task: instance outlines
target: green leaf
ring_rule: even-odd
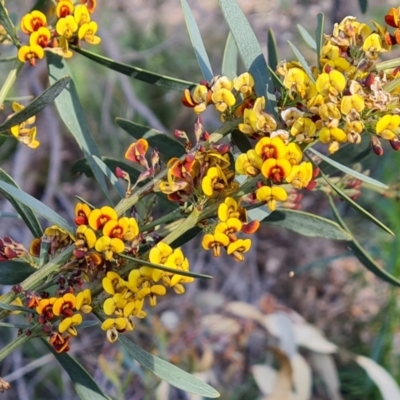
[[[196,21],[186,0],[181,0],[181,4],[183,11],[186,24],[189,35],[196,57],[204,78],[210,82],[214,77],[209,59],[198,27]]]
[[[119,167],[130,175],[131,181],[134,182],[137,180],[140,174],[140,171],[126,162],[111,158],[105,157],[101,157],[101,159],[111,171],[115,171],[116,167]],[[93,177],[93,173],[90,167],[86,158],[81,158],[74,163],[71,168],[71,173],[74,174],[79,173],[83,173],[88,177]]]
[[[185,150],[184,146],[180,142],[168,135],[164,133],[146,126],[132,122],[128,120],[120,118],[116,118],[116,123],[124,130],[130,135],[136,139],[142,138],[146,139],[151,147],[156,148],[160,151],[160,157],[164,155],[164,159],[168,160],[174,157],[179,157],[185,154]]]
[[[53,84],[48,88],[39,96],[32,101],[29,105],[19,112],[4,122],[0,127],[0,131],[4,131],[16,125],[18,125],[25,121],[29,118],[37,114],[56,99],[68,84],[70,80],[70,78],[64,74],[59,80],[55,80]]]
[[[95,161],[92,156],[96,156],[101,158],[99,151],[95,142],[90,133],[85,114],[80,102],[73,80],[71,79],[69,83],[68,90],[65,90],[55,101],[55,103],[61,118],[75,139],[87,159],[89,164],[100,187],[111,205],[112,203],[103,173]],[[50,82],[54,82],[64,75],[71,76],[70,70],[65,60],[59,56],[47,51],[47,57],[49,77]]]
[[[0,303],[0,309],[2,309],[10,311],[18,311],[31,313],[36,314],[36,310],[32,309],[25,307],[9,304],[8,304],[1,302]]]
[[[14,84],[17,76],[17,68],[15,68],[10,71],[9,72],[0,90],[0,107],[4,102],[7,95]]]
[[[74,229],[68,224],[66,220],[46,205],[30,195],[15,187],[5,182],[0,181],[0,190],[1,192],[5,191],[16,200],[25,205],[38,214],[52,223],[72,234],[74,233]]]
[[[81,400],[105,400],[103,399],[111,400],[100,388],[95,381],[81,364],[73,358],[67,353],[57,353],[51,345],[43,337],[42,340],[51,351],[57,360],[69,375],[76,391]]]
[[[318,65],[320,66],[321,50],[323,46],[324,40],[324,21],[325,17],[323,13],[319,13],[317,16],[316,40],[317,58]]]
[[[310,48],[316,52],[317,50],[317,45],[315,40],[314,39],[304,27],[299,24],[298,23],[297,27],[301,35],[305,42]]]
[[[16,200],[8,191],[3,189],[0,186],[0,191],[7,199],[12,205],[21,217],[35,238],[42,237],[42,228],[39,221],[35,215],[29,207]],[[18,189],[20,189],[14,180],[4,170],[0,168],[0,180],[9,184]]]
[[[115,189],[122,199],[123,198],[125,197],[125,191],[122,186],[118,179],[106,164],[101,159],[96,156],[93,156],[94,160]]]
[[[3,26],[7,33],[10,37],[12,41],[15,46],[20,47],[20,42],[16,34],[15,28],[9,16],[4,4],[0,1],[0,24],[3,25]]]
[[[156,264],[136,258],[120,253],[119,256],[123,258],[134,262],[141,265],[145,265],[150,267],[164,271],[173,273],[179,275],[191,277],[195,278],[212,279],[212,276],[203,274],[200,274],[192,272],[180,270],[175,268],[171,268],[164,265]]]
[[[400,65],[400,58],[394,58],[392,59],[380,62],[376,64],[375,64],[374,68],[378,71],[396,68],[396,67]]]
[[[305,212],[293,210],[274,210],[270,215],[261,221],[273,225],[289,229],[305,236],[314,237],[320,237],[337,240],[343,240],[347,241],[351,240],[351,236],[335,222],[319,216]]]
[[[246,17],[238,5],[236,1],[228,0],[219,0],[219,4],[225,19],[234,38],[240,55],[246,70],[251,73],[255,81],[255,89],[258,97],[265,96],[266,100],[266,108],[268,112],[275,115],[276,99],[274,92],[274,85],[268,70],[266,62],[259,43]]]
[[[24,329],[32,327],[30,326],[32,325],[24,324],[12,323],[8,323],[0,322],[0,326],[3,327],[7,328],[20,329]]]
[[[207,384],[194,377],[194,376],[163,360],[147,352],[123,335],[119,335],[119,341],[128,353],[131,356],[135,359],[144,367],[148,369],[160,378],[164,380],[173,386],[185,391],[197,394],[207,398],[217,398],[221,395],[217,391]]]
[[[247,136],[242,132],[238,129],[234,129],[231,133],[231,136],[232,140],[242,153],[246,153],[249,150],[253,149],[253,147],[250,142]]]
[[[325,156],[313,148],[311,146],[308,150],[310,151],[320,158],[333,166],[337,169],[342,171],[360,180],[371,184],[372,185],[383,188],[387,189],[388,187],[387,185],[380,182],[370,177],[356,171],[350,168],[345,166],[340,163],[333,160],[329,157]]]
[[[371,155],[371,149],[370,140],[363,135],[362,137],[362,141],[360,144],[356,145],[349,143],[347,143],[340,147],[338,151],[332,154],[329,158],[343,165],[349,166],[360,162],[370,155]],[[325,161],[323,161],[317,166],[327,175],[329,175],[336,172],[337,170],[332,164]]]
[[[197,85],[196,83],[182,80],[155,73],[136,67],[130,66],[126,64],[119,63],[113,60],[74,46],[71,46],[75,51],[103,66],[138,80],[158,86],[165,87],[165,88],[182,92],[186,89]]]
[[[0,262],[0,285],[15,285],[20,283],[37,270],[32,267],[27,263],[19,261],[14,261],[10,260],[6,261]]]
[[[358,1],[360,8],[361,12],[364,14],[366,13],[368,5],[368,0],[358,0]]]
[[[394,233],[385,225],[362,207],[349,197],[340,189],[333,183],[330,180],[321,170],[320,174],[322,177],[335,192],[357,211],[376,225],[385,231],[394,236]]]
[[[383,280],[393,285],[400,286],[400,280],[395,277],[379,266],[352,235],[352,240],[347,244],[350,248],[357,259],[369,270],[377,276]],[[331,196],[328,196],[329,201],[336,220],[350,235],[351,233],[344,221],[341,217],[333,200]]]
[[[177,239],[170,244],[171,247],[175,249],[180,247],[191,240],[195,237],[202,232],[202,229],[196,226],[188,230],[182,235]]]
[[[294,44],[289,41],[288,42],[288,43],[293,52],[295,56],[302,66],[304,70],[307,74],[312,82],[315,83],[315,78],[307,62],[304,57]]]
[[[224,51],[222,63],[221,70],[222,75],[229,77],[230,79],[234,79],[237,75],[238,54],[238,50],[234,39],[231,32],[229,32],[226,43]]]
[[[268,63],[269,67],[273,70],[275,70],[278,64],[279,60],[276,38],[274,32],[271,27],[268,30],[267,42],[268,58]]]
[[[394,80],[388,82],[384,85],[383,85],[382,89],[385,91],[390,92],[397,88],[400,84],[400,76],[399,78],[395,78]]]

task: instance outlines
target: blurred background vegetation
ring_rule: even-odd
[[[191,372],[202,373],[221,393],[223,399],[250,400],[262,397],[254,377],[253,365],[272,360],[267,346],[276,346],[278,337],[253,320],[230,312],[233,301],[252,305],[265,315],[280,313],[299,321],[304,320],[320,329],[329,340],[339,347],[333,358],[340,382],[340,393],[343,399],[381,400],[381,395],[364,371],[353,360],[352,353],[370,357],[388,370],[400,384],[399,346],[400,342],[398,291],[369,273],[352,255],[343,243],[314,238],[306,238],[283,229],[264,226],[260,230],[245,263],[234,263],[228,258],[214,259],[199,248],[199,237],[186,245],[193,271],[214,275],[212,282],[199,281],[191,285],[185,295],[163,299],[135,331],[133,337],[143,347]],[[89,49],[116,60],[163,74],[195,82],[202,78],[187,34],[179,0],[121,0],[112,2],[99,0],[94,18],[100,25],[101,46]],[[76,54],[69,62],[92,132],[104,156],[121,159],[132,139],[114,123],[116,117],[127,118],[171,134],[176,128],[192,134],[195,114],[180,104],[181,93],[168,91],[119,75]],[[83,156],[60,120],[54,107],[49,107],[38,116],[38,137],[42,145],[35,151],[10,141],[0,148],[1,163],[22,188],[72,220],[76,194],[96,205],[103,205],[104,200],[91,178],[71,172],[73,163]],[[290,40],[303,51],[307,59],[312,60],[315,54],[304,45],[296,27],[299,23],[313,35],[318,12],[326,13],[325,33],[346,15],[354,15],[367,22],[372,18],[381,24],[388,8],[399,6],[395,1],[370,1],[366,16],[361,16],[358,2],[339,0],[320,1],[306,0],[238,0],[265,50],[268,27],[274,29],[281,59],[294,59],[285,41]],[[117,345],[110,345],[98,329],[88,329],[80,334],[71,351],[113,399],[196,399],[167,387],[128,358]],[[5,399],[74,399],[75,395],[67,377],[40,342],[34,347],[30,344],[7,359],[1,369],[1,376],[12,383],[14,389],[0,396]],[[342,203],[340,210],[362,244],[384,268],[396,276],[400,276],[399,237],[389,238]],[[202,35],[215,72],[219,72],[228,30],[215,0],[204,0],[200,2],[189,1]],[[358,201],[396,232],[400,233],[400,206],[397,199],[389,199],[366,190]],[[24,65],[13,96],[39,95],[47,85],[46,62],[39,62],[35,69]],[[374,154],[366,162],[372,176],[386,183],[395,184],[399,179],[400,156],[386,147],[384,156],[378,161]],[[314,370],[312,399],[334,399],[327,377],[331,365],[318,363],[310,350],[302,347],[300,352]],[[31,238],[19,219],[2,217],[0,221],[0,236],[8,235],[28,246]],[[303,199],[302,208],[331,218],[328,203],[322,195],[312,194]],[[33,1],[5,1],[15,21],[33,5]],[[203,118],[206,129],[211,131],[220,125],[217,115],[210,111]],[[0,63],[0,74],[5,78],[11,64]],[[0,201],[2,215],[12,211],[10,204]],[[10,337],[0,336],[0,347],[10,341]],[[290,334],[285,340],[294,346],[296,341]],[[9,55],[6,48],[1,56]]]

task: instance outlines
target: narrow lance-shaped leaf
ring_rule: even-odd
[[[382,89],[388,92],[390,92],[397,88],[400,84],[400,78],[397,78],[393,80],[388,82],[384,85],[383,85]]]
[[[274,85],[270,75],[259,43],[248,21],[236,1],[228,0],[219,0],[219,4],[225,19],[234,38],[241,58],[246,69],[251,73],[255,80],[255,89],[258,96],[265,96],[267,101],[266,107],[267,111],[275,115],[276,99],[274,92]]]
[[[6,79],[3,84],[0,90],[0,106],[2,106],[4,102],[6,97],[14,83],[16,79],[17,73],[17,68],[15,68],[10,71],[9,72]]]
[[[186,0],[181,0],[181,5],[182,7],[187,28],[192,45],[198,62],[204,78],[208,81],[211,81],[214,75],[213,74],[210,62],[198,27],[196,21]]]
[[[41,94],[26,107],[22,110],[4,122],[0,127],[0,131],[4,131],[16,125],[20,124],[41,111],[48,105],[54,101],[60,94],[68,84],[70,80],[69,76],[65,76],[65,74],[59,79],[54,81],[54,83]]]
[[[110,204],[112,203],[106,183],[104,175],[102,171],[94,160],[92,156],[96,156],[101,158],[98,148],[90,132],[86,119],[85,113],[80,102],[73,80],[71,79],[69,83],[68,90],[64,91],[56,100],[55,103],[61,118],[74,137],[87,159],[89,164],[100,187],[106,196]],[[48,52],[47,56],[49,75],[49,79],[51,83],[57,81],[62,76],[71,75],[70,70],[65,60],[59,56]]]
[[[314,39],[304,27],[299,24],[298,23],[297,27],[301,35],[305,42],[310,48],[316,52],[317,51],[317,47],[316,42]]]
[[[217,398],[221,395],[216,390],[204,382],[196,378],[192,375],[165,361],[147,352],[123,335],[119,335],[119,341],[128,353],[131,356],[139,362],[144,367],[148,369],[160,378],[164,380],[173,386],[185,391],[197,394],[206,398]]]
[[[358,0],[358,1],[360,8],[361,12],[364,14],[366,13],[368,6],[368,0]]]
[[[320,12],[317,16],[316,40],[317,58],[318,65],[320,66],[321,50],[323,46],[324,38],[324,14]]]
[[[74,50],[89,59],[112,70],[113,70],[133,78],[147,83],[173,90],[179,91],[181,92],[190,87],[197,85],[196,83],[175,78],[151,72],[140,68],[117,62],[109,58],[101,56],[89,51],[73,46],[71,46]]]
[[[242,132],[238,129],[234,129],[231,134],[231,136],[232,140],[242,153],[246,153],[249,150],[253,149],[253,147],[250,142],[247,136]]]
[[[293,210],[285,210],[276,210],[263,219],[262,222],[289,229],[300,234],[311,237],[320,237],[337,240],[343,240],[347,241],[351,240],[351,236],[335,222],[319,216],[305,212]]]
[[[400,58],[395,58],[388,60],[379,62],[375,64],[374,68],[378,71],[379,71],[396,68],[396,67],[400,65]]]
[[[229,77],[230,79],[234,79],[237,75],[238,54],[238,50],[234,39],[231,32],[229,32],[226,43],[223,57],[221,71],[222,75]]]
[[[311,146],[308,150],[315,154],[316,155],[320,158],[333,166],[337,169],[342,171],[360,180],[371,184],[372,185],[383,188],[387,189],[389,187],[388,186],[372,178],[343,165],[341,163],[337,162],[326,156],[325,156],[313,148]]]
[[[107,178],[120,196],[122,198],[126,197],[125,196],[125,191],[122,186],[118,179],[110,169],[101,159],[96,156],[92,156],[97,164]]]
[[[307,74],[311,81],[315,83],[315,78],[307,62],[304,57],[294,44],[289,41],[288,42],[288,43],[293,52],[295,56],[302,66],[304,70]]]
[[[0,190],[2,189],[19,202],[25,205],[38,214],[52,223],[72,234],[74,230],[63,217],[62,217],[43,203],[30,195],[15,187],[5,182],[0,181]]]
[[[20,46],[20,42],[16,34],[15,28],[8,14],[8,12],[4,4],[0,0],[0,24],[3,26],[7,33],[10,37],[14,45],[18,47]]]
[[[41,339],[51,351],[57,360],[69,375],[76,391],[81,400],[111,400],[100,388],[95,381],[81,364],[73,358],[68,353],[57,353],[51,345],[45,339]]]
[[[34,272],[35,272],[35,268],[32,267],[27,263],[19,261],[10,260],[1,262],[0,267],[0,285],[15,285],[20,283],[24,280]]]
[[[400,280],[392,275],[377,264],[361,245],[354,237],[352,234],[352,239],[347,245],[352,251],[355,256],[365,267],[375,275],[387,282],[391,284],[396,286],[400,286]],[[328,196],[329,201],[336,220],[351,236],[351,232],[340,215],[334,202],[331,196]]]
[[[0,192],[7,198],[21,217],[35,238],[42,236],[42,228],[37,218],[30,208],[17,200],[6,190],[0,188]],[[0,168],[0,181],[3,181],[19,189],[18,185],[16,183],[4,170]]]
[[[355,146],[355,144],[347,143],[340,147],[339,150],[332,154],[329,158],[343,165],[348,166],[353,164],[358,163],[367,158],[371,153],[371,149],[370,142],[369,138],[364,136],[361,143]],[[323,161],[317,165],[326,175],[330,175],[338,170],[329,162]]]
[[[267,42],[268,58],[268,64],[271,69],[275,71],[279,61],[278,51],[276,41],[275,35],[271,27],[268,30]]]
[[[357,211],[376,225],[388,233],[394,236],[394,233],[385,225],[375,217],[358,204],[348,196],[340,189],[320,170],[320,174],[322,177],[334,191],[350,205]]]

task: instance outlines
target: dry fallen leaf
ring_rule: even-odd
[[[201,324],[202,328],[206,330],[208,333],[216,335],[234,335],[238,333],[241,329],[240,325],[235,319],[231,318],[225,317],[219,314],[210,314],[202,317],[201,320]]]

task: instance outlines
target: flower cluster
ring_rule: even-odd
[[[174,250],[168,245],[160,241],[156,246],[151,249],[149,255],[149,261],[154,264],[162,265],[171,269],[176,270],[176,272],[165,271],[147,266],[143,266],[138,269],[133,269],[129,274],[126,281],[116,271],[109,271],[102,281],[102,285],[105,292],[110,296],[104,301],[103,306],[104,313],[110,317],[105,320],[101,327],[106,333],[107,337],[110,342],[114,342],[118,337],[118,332],[131,331],[135,328],[134,318],[143,318],[147,315],[143,308],[145,300],[148,299],[149,305],[153,307],[157,304],[157,296],[162,296],[166,294],[166,288],[171,287],[178,294],[183,294],[185,291],[183,284],[192,282],[194,279],[191,277],[180,275],[180,271],[185,272],[189,272],[189,263],[187,259],[179,248]]]
[[[206,233],[203,238],[202,245],[205,250],[212,250],[214,258],[221,256],[221,248],[225,249],[227,254],[232,256],[237,261],[244,261],[243,253],[246,253],[251,247],[251,239],[241,239],[236,236],[241,232],[249,234],[256,232],[260,224],[258,220],[248,222],[247,211],[242,207],[231,197],[226,197],[223,203],[218,206],[218,222],[213,226],[212,233]]]
[[[80,0],[80,4],[75,5],[73,0],[57,0],[54,12],[50,13],[56,17],[49,22],[46,15],[39,10],[35,10],[23,16],[20,23],[22,32],[29,35],[29,43],[20,47],[18,51],[18,59],[22,62],[29,62],[32,66],[36,64],[36,60],[44,58],[45,50],[53,52],[67,58],[71,57],[72,53],[69,49],[69,44],[79,45],[80,41],[84,41],[94,45],[99,44],[101,40],[96,34],[98,27],[97,23],[91,20],[90,14],[94,11],[96,4],[96,0]]]

